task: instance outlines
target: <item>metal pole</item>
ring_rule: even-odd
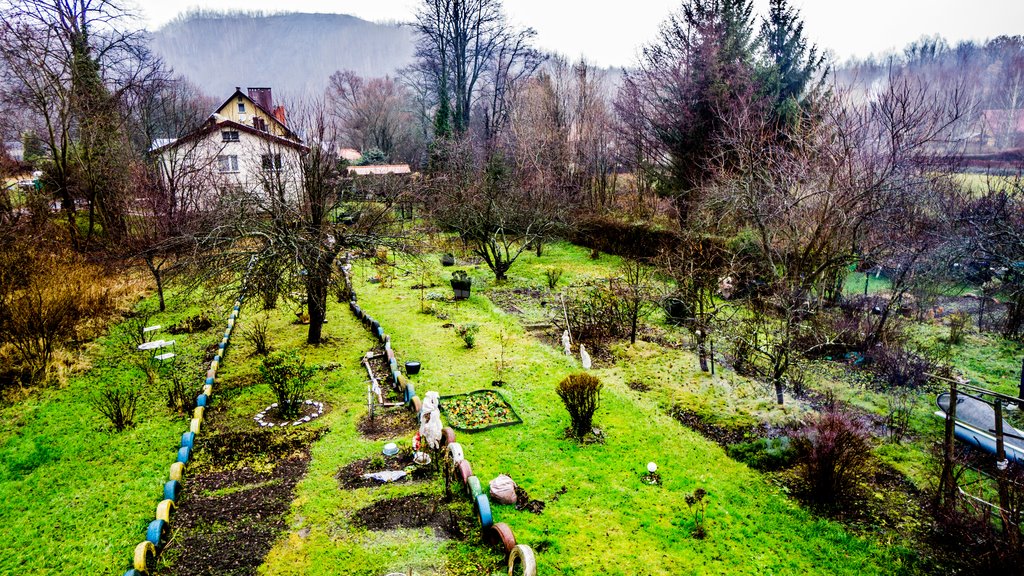
[[[939,503],[948,506],[952,505],[956,496],[956,489],[954,485],[953,470],[954,437],[957,399],[957,381],[950,380],[950,396],[949,407],[946,413],[946,417],[943,446],[943,462],[940,479],[940,484],[937,496]]]
[[[1003,429],[1002,408],[1002,401],[998,399],[994,402],[996,441],[996,463],[999,497],[999,512],[1005,534],[1010,541],[1011,549],[1015,549],[1017,540],[1017,528],[1013,525],[1009,516],[1010,504],[1009,488],[1006,471],[1008,467],[1005,452]]]

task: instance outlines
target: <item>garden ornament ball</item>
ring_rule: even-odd
[[[647,470],[651,473],[653,474],[657,470],[657,466],[655,462],[652,461],[647,464]]]

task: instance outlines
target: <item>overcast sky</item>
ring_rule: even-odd
[[[941,34],[953,44],[962,39],[984,40],[1000,34],[1024,34],[1024,0],[791,0],[801,11],[806,24],[806,34],[821,46],[833,50],[840,60],[900,48],[924,35]],[[513,22],[537,29],[537,46],[573,57],[583,56],[602,66],[628,66],[635,62],[639,47],[653,39],[662,20],[680,5],[679,0],[628,0],[621,2],[594,0],[504,0],[505,9]],[[197,7],[221,10],[247,10],[344,13],[375,21],[410,21],[420,0],[226,0],[136,0],[150,28],[158,27],[187,9]],[[758,11],[764,12],[768,0],[754,0]]]

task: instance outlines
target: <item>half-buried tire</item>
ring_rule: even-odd
[[[163,520],[157,519],[151,521],[147,529],[147,541],[151,542],[157,550],[161,549],[168,540],[169,532],[169,524]]]
[[[166,500],[171,500],[176,502],[182,490],[182,484],[177,480],[169,480],[164,484],[163,497]]]
[[[493,521],[488,498],[485,494],[480,494],[475,498],[474,505],[474,510],[482,530],[486,531],[488,529],[493,525]]]
[[[482,487],[479,478],[475,475],[468,477],[466,484],[466,489],[471,501],[476,501],[477,497],[483,493]]]
[[[465,484],[472,475],[473,475],[471,466],[468,460],[462,459],[456,466],[457,471],[458,473],[457,477],[461,483]]]
[[[509,560],[508,564],[509,570],[509,576],[516,576],[520,574],[524,576],[536,576],[537,572],[536,561],[533,550],[528,546],[519,544],[514,547],[509,555]],[[519,570],[515,571],[518,565]]]
[[[170,523],[174,510],[174,502],[166,498],[159,503],[156,509],[156,519],[162,520],[168,523]]]
[[[495,523],[486,533],[489,541],[496,545],[500,544],[507,555],[516,547],[516,542],[514,534],[511,528],[505,523]]]
[[[444,427],[442,430],[442,434],[441,445],[445,446],[456,442],[456,435],[455,430],[450,427]]]
[[[156,550],[152,542],[147,540],[138,544],[134,550],[133,561],[133,565],[134,569],[143,573],[148,574],[156,567]]]

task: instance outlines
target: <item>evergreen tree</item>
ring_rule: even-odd
[[[781,131],[785,131],[798,123],[806,99],[816,93],[822,86],[825,76],[822,72],[824,64],[824,55],[819,53],[816,45],[809,44],[803,33],[804,25],[797,10],[788,4],[788,0],[770,0],[769,16],[763,19],[758,41],[761,46],[764,61],[759,76],[762,94],[769,101],[774,120]]]

